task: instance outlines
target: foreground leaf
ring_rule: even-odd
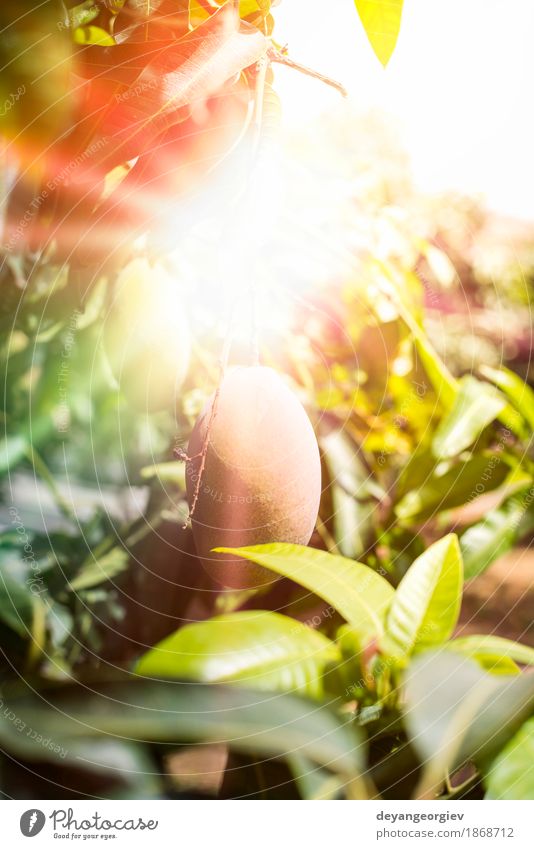
[[[506,678],[491,675],[481,670],[476,663],[457,654],[444,651],[426,653],[411,663],[404,680],[405,723],[413,744],[426,766],[421,789],[422,795],[436,789],[444,777],[446,770],[451,770],[470,759],[482,768],[498,752],[531,713],[534,708],[534,676],[523,674]]]
[[[451,636],[458,618],[461,600],[463,576],[462,560],[457,538],[454,534],[450,534],[432,545],[413,563],[399,585],[387,616],[385,648],[389,653],[405,656],[441,644]]]
[[[326,663],[340,661],[340,656],[336,645],[321,633],[299,622],[277,613],[268,611],[246,611],[215,617],[207,621],[185,626],[164,640],[144,655],[137,664],[136,672],[141,675],[207,682],[237,682],[254,689],[291,692],[298,692],[312,698],[324,697],[324,672]]]
[[[74,769],[97,773],[102,790],[107,798],[132,799],[161,798],[164,792],[164,781],[159,771],[158,764],[152,753],[143,745],[122,740],[101,738],[97,740],[83,741],[84,740],[70,741],[65,763],[70,763]]]
[[[226,743],[233,749],[249,753],[283,757],[296,752],[335,772],[352,775],[362,766],[363,746],[361,737],[349,719],[341,720],[327,708],[299,697],[285,694],[264,694],[230,686],[198,684],[166,683],[138,679],[88,687],[74,685],[40,695],[4,696],[4,703],[29,727],[38,728],[40,733],[68,749],[71,743],[114,737],[124,740],[163,743],[171,745],[192,742]],[[10,721],[2,714],[0,718],[0,741],[8,749],[14,736]]]
[[[333,775],[326,770],[316,766],[305,757],[298,755],[292,755],[287,759],[296,784],[302,799],[313,800],[325,800],[338,798],[344,787],[340,776]]]
[[[213,551],[228,553],[247,559],[298,583],[328,602],[351,624],[377,636],[382,635],[384,617],[394,594],[393,589],[384,578],[365,565],[348,559],[304,546],[279,543],[237,548],[218,548]]]
[[[355,0],[356,7],[370,43],[376,56],[385,68],[394,50],[399,34],[403,4],[403,0]]]
[[[534,718],[525,723],[500,753],[491,766],[485,777],[485,783],[487,790],[486,799],[505,800],[534,800]]]
[[[442,421],[434,437],[433,444],[433,449],[435,456],[442,459],[456,456],[471,445],[480,435],[486,426],[496,419],[499,414],[506,406],[506,399],[492,387],[468,375],[460,381],[460,387],[452,408],[449,413]]]

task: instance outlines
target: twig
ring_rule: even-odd
[[[183,529],[187,528],[189,523],[193,516],[195,511],[199,496],[202,478],[205,467],[212,425],[216,415],[221,384],[224,374],[221,368],[221,377],[217,386],[214,397],[200,455],[195,455],[195,457],[200,456],[200,464],[197,479],[195,486],[192,503],[190,508],[188,520],[184,524]]]
[[[328,551],[333,554],[337,555],[341,554],[336,543],[320,516],[317,517],[316,529],[323,542],[327,547]]]
[[[220,361],[220,371],[219,378],[212,405],[201,450],[190,458],[182,448],[174,448],[174,456],[178,459],[189,461],[200,457],[200,463],[188,519],[182,528],[187,528],[196,508],[199,496],[203,473],[205,468],[206,461],[212,427],[216,416],[221,386],[227,368],[232,339],[232,329],[233,317],[235,309],[235,301],[230,311],[229,319]]]
[[[44,602],[38,596],[33,599],[33,610],[31,630],[31,639],[27,653],[26,662],[28,669],[34,668],[41,656],[45,653],[46,639],[46,610]]]
[[[253,127],[253,137],[248,188],[249,188],[249,201],[257,202],[257,198],[253,198],[254,188],[252,177],[259,153],[262,136],[264,113],[264,105],[266,86],[266,76],[271,62],[267,55],[259,60],[256,67],[257,71],[255,86],[254,106],[252,119]],[[259,343],[259,335],[257,315],[257,303],[255,282],[251,275],[250,294],[250,308],[251,330],[250,343],[252,365],[259,365],[260,360]]]
[[[257,71],[256,75],[254,104],[252,122],[253,120],[254,130],[253,155],[257,154],[257,149],[260,141],[263,121],[263,112],[266,77],[270,62],[270,58],[267,54],[259,60],[256,67]]]
[[[342,84],[329,77],[324,75],[317,71],[294,61],[286,53],[272,47],[268,51],[267,55],[270,61],[287,66],[303,74],[314,78],[335,89],[344,97],[348,97],[348,92]]]

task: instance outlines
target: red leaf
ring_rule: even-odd
[[[163,49],[145,68],[134,83],[108,111],[103,120],[97,136],[86,147],[91,153],[71,177],[75,180],[88,177],[88,168],[107,171],[119,164],[135,158],[148,150],[156,138],[175,124],[183,115],[183,108],[201,104],[237,73],[257,61],[266,50],[267,41],[259,31],[241,23],[232,3],[226,4],[203,24],[178,41]]]

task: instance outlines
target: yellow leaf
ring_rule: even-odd
[[[403,0],[355,0],[356,7],[370,43],[376,56],[385,68],[394,50],[399,34],[403,4]]]

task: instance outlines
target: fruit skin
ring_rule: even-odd
[[[120,389],[132,406],[141,411],[152,413],[163,409],[174,410],[177,394],[187,374],[190,356],[190,334],[175,282],[160,265],[151,266],[146,259],[136,258],[126,265],[118,276],[114,299],[104,325],[105,348],[112,371]]]
[[[274,542],[307,544],[315,527],[321,492],[321,472],[319,450],[312,426],[304,409],[296,397],[272,369],[260,366],[234,368],[227,373],[221,384],[196,506],[192,518],[193,534],[197,551],[205,569],[222,586],[242,589],[258,586],[277,580],[274,575],[261,567],[230,555],[209,553],[216,547],[236,547]],[[201,453],[215,396],[211,396],[197,421],[189,441],[186,475],[188,501],[191,509],[201,462]]]

